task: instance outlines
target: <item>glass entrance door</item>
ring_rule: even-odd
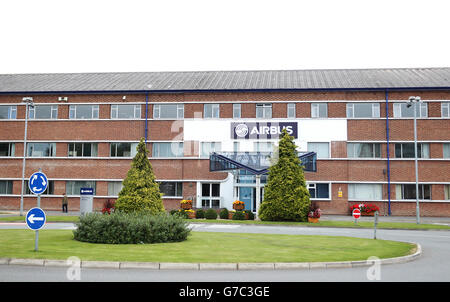
[[[245,210],[253,210],[252,208],[254,200],[254,188],[252,187],[240,187],[239,190],[239,199],[245,203]]]

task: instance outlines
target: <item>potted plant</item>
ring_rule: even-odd
[[[194,219],[196,218],[196,214],[194,210],[190,209],[186,210],[185,209],[185,213],[189,214],[188,215],[189,220],[190,219]]]
[[[308,214],[308,222],[313,223],[318,223],[321,215],[321,211],[319,207],[314,204],[315,205],[312,205]]]
[[[242,201],[237,200],[233,202],[233,209],[238,210],[236,211],[243,210],[245,207],[245,203]]]
[[[192,209],[192,200],[182,200],[180,203],[181,208],[187,210]]]

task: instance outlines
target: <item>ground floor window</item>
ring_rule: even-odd
[[[96,193],[96,182],[94,181],[67,181],[66,184],[66,194],[69,195],[80,195],[80,189],[83,188],[93,188],[94,190],[94,196]]]
[[[328,199],[330,198],[329,189],[329,184],[327,183],[309,183],[308,185],[308,189],[310,194],[310,198],[313,199]]]
[[[123,182],[121,181],[111,181],[113,182],[108,182],[108,196],[118,196],[123,187]]]
[[[41,194],[44,195],[53,195],[54,193],[54,181],[49,180],[48,183],[47,189]],[[34,194],[30,191],[28,184],[28,180],[24,180],[24,194],[26,195],[30,195]]]
[[[349,184],[348,187],[348,198],[352,200],[358,200],[362,201],[367,200],[381,200],[382,198],[382,185],[380,184]]]
[[[8,180],[0,180],[0,194],[12,194],[12,185],[13,187],[12,181]]]
[[[400,185],[396,185],[396,199],[401,200],[415,200],[416,198],[416,185],[414,184],[398,184]],[[431,200],[431,185],[425,184],[419,184],[419,195],[418,199],[425,200]]]
[[[445,200],[450,200],[450,185],[444,185],[444,190]]]
[[[182,182],[160,182],[159,189],[160,187],[160,192],[164,194],[163,197],[165,196],[170,197],[182,197]]]
[[[219,208],[220,206],[220,184],[216,183],[204,183],[203,182],[201,190],[202,189],[201,193],[202,193],[201,199],[203,208]]]

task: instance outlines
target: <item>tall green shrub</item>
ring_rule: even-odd
[[[269,169],[267,186],[265,186],[264,199],[261,205],[258,213],[261,220],[272,221],[307,221],[307,217],[310,206],[310,197],[308,189],[307,190],[302,166],[297,152],[293,137],[283,130],[279,143],[278,152],[278,160]]]
[[[146,212],[150,214],[157,214],[165,211],[162,200],[159,185],[155,180],[155,176],[152,167],[148,158],[148,151],[145,145],[144,139],[141,140],[137,147],[137,155],[133,158],[130,170],[128,172],[126,177],[123,182],[123,187],[119,194],[118,198],[115,204],[116,210],[128,213],[135,212]]]

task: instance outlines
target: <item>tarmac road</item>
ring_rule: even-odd
[[[381,230],[377,230],[377,239],[404,241],[419,243],[422,247],[422,256],[414,261],[402,264],[393,264],[381,266],[378,280],[368,280],[368,267],[352,268],[300,270],[241,271],[204,271],[174,270],[166,271],[160,270],[130,269],[114,269],[82,268],[79,275],[81,281],[87,282],[96,281],[157,282],[279,282],[326,281],[341,282],[388,281],[392,282],[413,281],[419,282],[428,281],[441,282],[450,280],[450,231]],[[266,233],[277,234],[326,235],[337,236],[346,236],[366,238],[373,238],[373,230],[367,229],[324,228],[311,227],[243,225],[202,224],[192,223],[193,231],[206,232]],[[37,281],[72,282],[78,280],[68,280],[67,275],[68,267],[42,267],[15,265],[0,265],[0,282],[17,281]],[[73,224],[65,223],[47,223],[45,228],[52,229],[73,229]],[[0,228],[27,228],[24,224],[0,223]]]

